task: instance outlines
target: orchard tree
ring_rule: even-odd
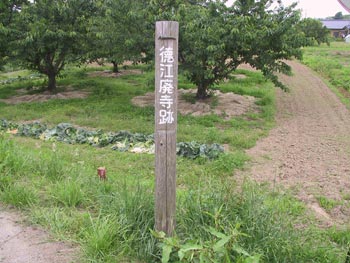
[[[301,47],[309,45],[310,41],[297,27],[300,20],[300,10],[295,10],[296,4],[289,6],[284,6],[281,1],[277,1],[277,6],[273,9],[271,5],[276,1],[266,0],[257,1],[251,0],[237,0],[232,7],[233,22],[240,37],[242,45],[240,46],[238,55],[242,58],[241,62],[249,64],[255,68],[262,71],[265,77],[273,81],[276,86],[285,89],[286,87],[277,79],[276,72],[287,74],[291,74],[291,68],[284,62],[292,58],[301,58],[302,54]]]
[[[337,12],[334,17],[335,20],[339,20],[343,19],[343,15],[342,12]]]
[[[231,19],[229,9],[222,1],[186,0],[173,1],[169,0],[165,1],[153,0],[150,7],[152,13],[153,13],[155,20],[176,20],[180,22],[179,25],[180,40],[179,47],[179,65],[184,71],[188,79],[197,86],[197,99],[205,99],[208,95],[208,89],[228,76],[232,70],[238,66],[237,61],[229,60],[235,51],[235,46],[237,42],[234,34],[231,34],[232,24],[226,19]]]
[[[13,25],[18,16],[22,6],[28,2],[27,0],[1,0],[0,3],[0,69],[6,62],[10,55],[11,51],[12,41],[16,40],[16,33],[14,30]]]
[[[231,59],[236,51],[237,40],[235,39],[238,35],[230,33],[235,27],[228,21],[232,20],[226,6],[222,3],[213,3],[206,5],[194,5],[190,8],[184,6],[178,11],[182,21],[180,24],[180,50],[179,52],[180,66],[184,69],[189,80],[197,85],[197,99],[203,99],[207,97],[209,88],[218,83],[229,75],[231,71],[237,67],[241,58],[237,56],[236,59]]]
[[[118,72],[120,64],[127,60],[134,62],[148,62],[154,59],[154,28],[155,21],[163,19],[172,20],[180,5],[186,3],[194,4],[200,2],[205,2],[205,0],[180,0],[176,1],[172,0],[141,0],[137,1],[129,0],[102,0],[103,5],[100,11],[101,15],[95,17],[92,29],[95,39],[92,44],[89,54],[90,60],[96,60],[101,61],[105,60],[113,63],[113,72]]]
[[[190,8],[184,4],[179,6],[177,17],[180,22],[180,49],[179,53],[180,65],[185,71],[188,77],[197,87],[197,99],[207,98],[209,89],[226,78],[242,63],[248,63],[257,69],[261,70],[265,77],[271,79],[277,86],[285,88],[275,75],[276,72],[290,73],[291,69],[284,61],[293,57],[301,58],[301,47],[309,43],[305,35],[296,28],[300,18],[300,12],[295,10],[295,5],[284,7],[278,0],[275,9],[270,5],[275,1],[267,0],[256,1],[252,0],[237,0],[230,8],[220,1],[208,1],[204,3],[192,4]]]
[[[56,79],[67,63],[81,62],[85,60],[89,42],[89,32],[90,20],[96,11],[96,1],[92,0],[57,0],[53,1],[49,0],[37,0],[22,9],[19,22],[17,26],[21,36],[17,42],[17,57],[24,66],[44,74],[48,77],[48,84],[47,89],[53,93],[56,88]]]
[[[147,32],[147,23],[145,23],[145,11],[148,1],[120,0],[104,0],[100,16],[96,16],[94,20],[93,30],[95,34],[94,43],[91,49],[90,56],[90,60],[107,60],[113,64],[113,72],[119,72],[119,67],[118,66],[127,60],[135,62],[139,62],[144,58],[143,54],[149,49],[149,46],[154,43],[150,41],[149,30]]]
[[[241,63],[249,63],[254,67],[261,70],[266,77],[271,79],[277,86],[284,87],[275,74],[277,72],[290,73],[290,68],[284,61],[293,57],[301,58],[301,47],[309,44],[309,38],[295,26],[300,22],[300,12],[295,9],[295,5],[285,7],[280,1],[266,0],[236,0],[230,8],[225,5],[225,1],[191,0],[161,0],[139,1],[106,0],[107,6],[105,16],[97,30],[97,57],[105,57],[117,64],[127,59],[136,60],[142,53],[147,60],[153,57],[153,52],[154,24],[156,20],[175,20],[180,22],[180,48],[179,53],[180,67],[185,71],[186,75],[197,87],[197,99],[207,98],[209,89],[229,76]],[[273,9],[272,3],[276,4]]]
[[[328,29],[318,20],[310,18],[306,18],[302,20],[301,20],[297,27],[305,34],[305,36],[309,38],[315,42],[319,45],[322,43],[327,43],[327,45],[330,45],[329,39],[330,33],[329,29]]]

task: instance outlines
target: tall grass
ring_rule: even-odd
[[[14,183],[16,184],[10,184],[4,187],[1,192],[0,194],[0,198],[3,202],[8,203],[15,206],[20,208],[27,207],[33,205],[38,202],[38,197],[35,191],[27,188],[26,186],[18,184]]]
[[[165,241],[157,238],[150,231],[154,226],[154,155],[121,153],[104,148],[94,148],[81,145],[70,145],[10,136],[1,134],[0,139],[0,201],[21,208],[29,214],[32,222],[46,227],[60,238],[75,242],[82,247],[82,262],[160,262]],[[199,117],[179,115],[178,140],[228,144],[229,151],[212,161],[202,158],[191,160],[177,157],[177,226],[175,239],[181,247],[190,244],[201,245],[212,252],[217,239],[214,230],[228,236],[237,232],[234,239],[235,249],[226,246],[226,262],[236,262],[240,248],[251,255],[260,255],[260,262],[343,262],[345,257],[347,236],[342,232],[316,231],[305,226],[304,206],[290,196],[276,193],[249,183],[242,187],[236,185],[233,174],[235,170],[243,168],[249,159],[244,150],[251,147],[274,125],[274,91],[271,83],[264,80],[261,73],[241,70],[240,74],[246,74],[246,79],[233,79],[217,88],[224,92],[232,92],[255,96],[261,111],[226,120],[214,115]],[[95,69],[82,70],[73,68],[66,72],[66,78],[59,80],[59,85],[69,85],[76,89],[83,89],[91,91],[90,97],[84,100],[53,101],[13,105],[0,104],[1,118],[17,121],[39,119],[49,124],[64,122],[110,131],[125,130],[136,132],[153,133],[154,111],[152,107],[140,108],[131,104],[131,97],[153,90],[153,73],[145,70],[143,74],[123,76],[119,78],[90,77],[87,73]],[[99,180],[96,169],[101,166],[107,167],[107,181]],[[12,90],[20,87],[0,86],[0,99],[8,96],[2,90]],[[180,75],[179,87],[188,88],[194,87]],[[169,260],[177,262],[175,248]],[[303,225],[299,231],[294,225]]]
[[[161,240],[157,240],[150,232],[154,225],[153,213],[154,207],[153,187],[139,178],[121,178],[110,175],[106,182],[90,175],[89,168],[80,172],[74,169],[64,169],[61,176],[55,179],[51,177],[40,177],[42,181],[38,182],[38,175],[32,174],[19,181],[17,175],[21,171],[16,171],[9,187],[1,188],[0,200],[19,207],[30,206],[32,213],[32,222],[44,224],[60,237],[74,241],[81,245],[84,259],[88,262],[133,262],[137,259],[141,262],[158,262],[161,257]],[[231,179],[209,175],[196,178],[196,184],[187,184],[186,188],[178,189],[176,239],[182,244],[214,244],[215,239],[208,229],[216,229],[227,236],[235,230],[241,233],[235,242],[251,255],[261,255],[261,262],[342,262],[345,256],[346,242],[333,243],[332,239],[342,240],[342,235],[334,230],[329,239],[323,231],[314,231],[306,227],[298,230],[295,226],[305,210],[304,206],[290,196],[273,193],[248,182],[241,188]],[[7,156],[14,154],[21,159],[29,158],[31,154],[23,147],[9,142],[9,138],[1,136],[0,147],[13,145],[6,148]],[[41,150],[46,156],[57,155],[57,162],[64,163],[67,153],[64,148],[69,146],[63,145],[53,152],[50,146],[47,151]],[[40,191],[23,187],[25,183],[40,185]],[[31,164],[26,167],[27,171],[37,166],[40,159],[33,158]],[[234,250],[228,250],[229,257],[235,258],[238,252]]]

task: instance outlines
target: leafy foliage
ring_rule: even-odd
[[[239,18],[231,22],[237,26],[234,33],[239,35],[243,39],[238,39],[238,43],[239,57],[243,58],[242,63],[247,63],[257,69],[261,70],[265,77],[273,81],[275,85],[282,88],[286,88],[278,79],[275,73],[280,72],[286,74],[291,74],[291,69],[284,61],[293,58],[301,58],[302,54],[301,47],[309,44],[308,40],[296,27],[300,19],[300,12],[295,9],[296,3],[289,6],[284,6],[281,1],[277,1],[278,6],[271,10],[271,4],[276,1],[265,0],[261,1],[252,1],[240,0],[235,2],[232,8],[234,16]]]
[[[18,16],[22,5],[29,2],[26,0],[2,0],[0,3],[0,70],[3,65],[7,62],[10,55],[12,46],[12,41],[16,40],[16,35],[13,26],[14,21]]]
[[[226,6],[222,3],[210,3],[210,6],[201,6],[197,5],[190,9],[186,7],[179,10],[180,16],[179,20],[185,20],[180,25],[180,57],[181,65],[184,69],[190,81],[197,85],[197,98],[203,98],[207,97],[209,88],[228,77],[229,73],[239,65],[238,58],[235,61],[230,59],[234,55],[237,42],[236,35],[229,33],[232,28],[231,20]]]
[[[284,61],[293,57],[301,58],[300,47],[309,45],[308,36],[296,27],[300,19],[300,14],[293,5],[285,7],[281,1],[264,0],[260,1],[237,0],[229,8],[224,1],[185,0],[170,1],[134,1],[110,0],[92,1],[75,0],[67,1],[61,0],[52,2],[48,0],[39,0],[25,6],[20,14],[16,28],[19,36],[15,46],[17,56],[24,65],[47,75],[49,79],[48,90],[55,90],[56,78],[67,63],[74,62],[81,62],[87,59],[101,61],[108,60],[114,64],[114,70],[118,72],[118,66],[127,59],[136,62],[153,60],[154,22],[158,20],[175,20],[180,22],[180,48],[179,52],[180,64],[190,81],[197,85],[197,98],[206,98],[209,94],[208,90],[225,79],[242,63],[248,63],[260,70],[278,86],[283,87],[274,72],[290,73],[290,69]],[[270,5],[277,1],[275,9]]]
[[[174,262],[175,260],[179,260],[179,262],[198,262],[202,263],[221,262],[260,263],[260,255],[251,256],[248,252],[238,245],[238,237],[245,234],[240,232],[235,228],[231,229],[232,233],[226,235],[213,227],[209,227],[206,231],[211,234],[211,239],[207,241],[203,241],[199,244],[195,244],[190,241],[186,243],[181,243],[178,237],[166,237],[165,233],[152,231],[152,235],[161,241],[160,245],[162,249],[162,263]]]
[[[88,144],[97,147],[104,147],[110,145],[112,149],[120,152],[149,153],[154,153],[154,136],[137,133],[131,133],[127,131],[120,131],[116,133],[110,132],[106,133],[101,130],[93,131],[82,128],[78,128],[68,123],[61,123],[52,128],[48,128],[46,125],[39,122],[20,124],[9,122],[5,120],[0,120],[0,131],[4,131],[15,135],[35,138],[47,141],[58,141],[70,144]],[[224,151],[223,147],[217,144],[208,145],[195,142],[179,142],[177,145],[177,155],[193,159],[200,157],[211,159],[218,158],[220,154]]]
[[[310,18],[306,18],[302,20],[299,22],[298,27],[311,41],[315,42],[319,45],[322,43],[327,43],[328,46],[330,44],[328,39],[329,35],[329,30],[318,20]]]
[[[89,37],[88,30],[89,21],[96,10],[95,1],[91,0],[75,0],[67,1],[61,0],[55,1],[43,0],[39,0],[24,7],[21,12],[20,18],[17,24],[18,38],[16,42],[16,53],[17,57],[22,64],[29,68],[44,74],[48,77],[48,88],[51,92],[56,89],[56,78],[67,63],[83,61],[86,54],[87,45]]]
[[[343,15],[342,12],[337,12],[334,17],[334,19],[339,20],[343,19]]]
[[[190,81],[197,85],[197,98],[201,99],[208,96],[208,90],[225,79],[229,78],[231,72],[237,69],[240,64],[247,63],[262,71],[265,77],[271,79],[277,86],[285,88],[283,84],[279,82],[275,72],[290,74],[291,70],[284,60],[296,57],[301,58],[301,47],[309,44],[307,37],[299,31],[296,27],[300,19],[300,12],[295,9],[295,4],[285,7],[281,1],[277,1],[277,7],[272,8],[271,4],[276,1],[267,0],[253,1],[237,0],[228,8],[223,1],[177,1],[173,4],[167,3],[174,10],[172,15],[167,12],[158,15],[161,17],[180,21],[180,44],[179,57],[181,65]]]
[[[101,63],[105,60],[112,63],[114,73],[119,71],[118,65],[119,65],[126,61],[138,62],[146,58],[143,54],[147,51],[148,47],[153,44],[153,39],[149,38],[149,30],[148,25],[145,21],[145,10],[147,1],[117,0],[106,0],[100,11],[103,14],[94,17],[91,32],[94,36],[94,40],[89,55],[90,60],[96,60]]]
[[[216,158],[223,152],[223,147],[218,144],[206,145],[208,144],[201,144],[197,142],[193,141],[194,142],[181,142],[177,143],[177,153],[178,155],[187,157],[191,159],[194,159],[198,157],[202,157],[211,159],[215,159]]]

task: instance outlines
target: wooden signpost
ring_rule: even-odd
[[[155,43],[155,173],[156,177],[155,194],[155,230],[165,232],[169,237],[173,233],[175,226],[176,194],[176,139],[177,117],[177,93],[178,71],[178,22],[170,21],[160,21],[156,22]]]

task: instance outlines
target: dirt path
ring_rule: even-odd
[[[330,90],[318,76],[304,65],[294,61],[290,63],[294,72],[293,76],[280,76],[282,81],[290,87],[291,93],[278,92],[277,101],[278,112],[277,117],[277,127],[271,131],[268,137],[258,142],[256,146],[248,151],[255,163],[249,173],[254,180],[261,182],[269,181],[274,186],[282,186],[290,189],[313,210],[318,218],[327,225],[350,223],[350,112]],[[328,200],[331,208],[323,209],[319,203],[322,198]]]
[[[277,186],[283,186],[291,190],[313,210],[320,220],[327,225],[349,223],[350,213],[350,112],[316,75],[306,67],[296,62],[290,62],[294,72],[294,77],[281,76],[282,81],[290,87],[291,93],[285,93],[278,91],[277,105],[278,109],[277,120],[277,127],[271,131],[268,137],[258,142],[256,146],[247,152],[253,157],[254,165],[246,174],[260,182],[269,182]],[[48,235],[43,231],[16,222],[21,220],[18,214],[6,211],[0,206],[0,263],[60,263],[77,262],[73,256],[75,252],[71,247],[59,242],[50,242]],[[335,200],[335,207],[326,211],[319,204],[318,197],[325,197],[330,200]]]
[[[34,227],[27,226],[22,222],[22,218],[18,213],[6,211],[0,205],[0,263],[61,263],[80,262],[74,257],[76,250],[67,244],[60,242],[53,242],[50,238],[47,233]]]

